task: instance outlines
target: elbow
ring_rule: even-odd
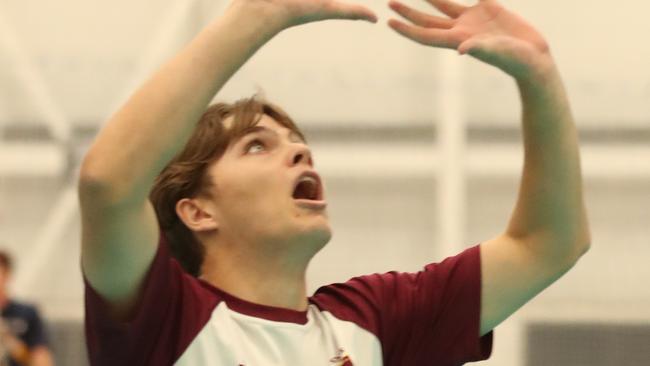
[[[79,170],[77,182],[80,195],[91,196],[100,192],[110,185],[106,178],[106,174],[102,174],[101,164],[92,156],[92,152],[88,152],[82,162]]]
[[[569,267],[573,267],[589,250],[591,246],[591,241],[588,235],[587,237],[572,241],[571,245],[565,246],[569,249],[564,256],[568,260]]]
[[[580,244],[575,247],[577,247],[575,251],[576,255],[575,256],[575,260],[576,262],[591,249],[591,241],[589,237],[587,240],[584,240],[578,243]]]
[[[589,250],[591,246],[591,241],[589,235],[574,236],[570,238],[560,238],[553,236],[544,235],[525,241],[529,248],[533,250],[539,258],[544,258],[550,267],[556,268],[563,272],[573,267]]]
[[[134,162],[130,161],[124,156],[116,156],[116,152],[91,148],[84,158],[81,164],[77,181],[78,185],[78,193],[82,206],[86,204],[97,205],[107,208],[123,208],[133,206],[138,206],[147,201],[154,178],[147,174],[142,173],[143,169],[135,166]]]
[[[82,205],[87,204],[97,206],[119,206],[128,201],[133,195],[128,188],[124,177],[120,178],[118,174],[113,173],[104,160],[92,156],[89,152],[84,159],[81,165],[77,182],[78,184],[77,188],[79,197]]]
[[[111,192],[114,185],[104,174],[91,163],[86,160],[84,160],[79,171],[77,190],[81,204],[97,205],[103,202],[107,203],[111,201],[110,197],[113,196]]]
[[[100,154],[94,153],[92,149],[85,155],[79,170],[78,182],[79,192],[83,194],[98,194],[106,191],[117,184],[116,179],[111,178],[112,175],[105,158],[104,160]]]
[[[578,260],[590,250],[591,246],[591,233],[587,224],[586,223],[580,227],[582,227],[579,237],[574,240],[575,246],[576,261]]]
[[[591,234],[587,223],[583,223],[585,224],[579,225],[572,232],[567,232],[560,236],[555,238],[556,246],[563,257],[567,259],[571,266],[575,265],[591,248]]]

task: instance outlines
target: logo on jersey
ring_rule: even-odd
[[[331,363],[335,366],[353,366],[353,364],[350,358],[342,348],[340,348],[337,352],[336,356],[330,359],[330,363]]]
[[[342,348],[341,348],[337,350],[337,355],[329,360],[332,365],[333,366],[354,366],[350,358]],[[239,364],[238,366],[244,366],[243,364]]]

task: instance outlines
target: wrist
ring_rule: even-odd
[[[237,18],[255,25],[258,34],[264,34],[271,38],[276,34],[289,27],[290,23],[287,12],[272,5],[267,0],[233,0],[230,4],[226,11],[226,15]]]
[[[518,84],[522,87],[529,87],[543,85],[553,81],[560,77],[554,60],[550,52],[545,52],[543,53],[532,57],[525,67],[525,71],[514,76]]]
[[[560,73],[552,59],[552,57],[537,63],[526,72],[523,76],[515,78],[521,97],[525,104],[532,102],[537,103],[541,101],[548,102],[552,100],[558,101],[557,98],[566,99],[563,82]]]

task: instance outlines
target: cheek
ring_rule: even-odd
[[[223,204],[227,211],[236,211],[238,215],[252,214],[253,213],[267,217],[276,215],[280,212],[287,209],[286,205],[290,202],[287,183],[280,180],[277,174],[268,173],[262,174],[248,175],[244,177],[240,176],[234,176],[223,183],[218,191],[219,197],[219,204]]]

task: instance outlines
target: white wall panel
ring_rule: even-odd
[[[650,49],[645,38],[650,32],[650,24],[647,20],[648,4],[635,0],[624,0],[613,3],[605,0],[552,3],[540,1],[511,0],[503,2],[528,19],[541,30],[549,42],[559,67],[565,79],[579,126],[624,128],[631,127],[647,127],[650,120]],[[519,112],[518,97],[513,82],[497,71],[476,62],[468,62],[466,82],[470,120],[473,124],[486,125],[517,125]]]
[[[592,248],[569,274],[541,295],[539,301],[555,303],[563,301],[578,301],[595,305],[613,303],[637,305],[650,302],[650,289],[647,285],[647,280],[650,276],[650,268],[647,264],[647,260],[650,256],[650,226],[650,186],[647,181],[627,182],[618,180],[598,179],[586,179],[585,184],[585,195],[592,236]],[[518,189],[518,179],[498,179],[483,178],[473,180],[470,185],[469,214],[470,237],[475,241],[486,240],[504,231],[514,206]]]
[[[360,1],[380,13],[380,23],[374,26],[359,22],[332,21],[289,30],[281,34],[263,49],[227,86],[221,96],[228,100],[251,94],[258,86],[267,91],[270,98],[284,105],[305,123],[386,123],[390,121],[420,122],[436,119],[436,111],[432,101],[437,92],[437,57],[443,52],[405,41],[384,25],[391,14],[383,1]],[[160,27],[166,12],[181,0],[89,2],[44,0],[9,1],[0,2],[0,8],[28,52],[35,60],[65,111],[78,123],[97,123],[104,120],[136,70],[138,60]],[[568,85],[576,114],[582,125],[646,126],[650,114],[650,69],[650,47],[645,47],[645,35],[650,33],[650,23],[646,22],[647,4],[633,0],[623,0],[613,4],[604,0],[571,2],[558,4],[526,0],[504,2],[540,28],[549,40]],[[516,123],[518,112],[517,98],[511,81],[499,72],[468,61],[465,65],[469,120],[476,123],[503,124]],[[9,67],[0,71],[1,96],[7,108],[0,112],[0,120],[37,120],[32,107],[20,92]],[[176,50],[203,24],[221,12],[226,4],[195,0],[188,3],[193,8],[178,35],[169,39],[169,52]],[[430,8],[423,1],[406,1],[422,9]],[[6,66],[8,61],[4,56],[1,63]],[[159,62],[169,54],[162,53]]]
[[[335,127],[350,123],[363,126],[429,124],[440,119],[436,104],[442,94],[439,56],[444,52],[405,41],[384,26],[389,14],[383,0],[361,0],[380,13],[380,24],[374,26],[360,22],[324,22],[286,31],[269,43],[228,83],[218,99],[234,100],[263,89],[270,99],[285,107],[299,123]],[[105,120],[133,82],[143,78],[227,4],[194,0],[177,34],[153,48],[152,43],[174,6],[185,0],[156,0],[99,2],[39,0],[0,0],[0,14],[10,25],[27,56],[31,57],[66,116],[78,124],[96,125]],[[314,147],[327,185],[334,239],[314,260],[309,276],[310,291],[323,284],[361,274],[393,270],[416,270],[436,258],[437,214],[434,175],[442,165],[431,144],[372,142],[365,146],[329,143]],[[528,319],[621,319],[622,314],[634,320],[648,321],[650,237],[650,192],[647,148],[621,145],[583,146],[585,190],[593,237],[593,248],[568,275],[533,301],[498,333],[494,357],[486,365],[519,366],[521,327]],[[526,0],[505,0],[506,4],[535,23],[549,40],[566,81],[579,127],[647,128],[650,117],[650,49],[646,40],[650,27],[646,19],[649,5],[636,0],[622,0],[614,3],[603,0],[554,3]],[[468,149],[467,239],[458,246],[468,246],[503,232],[515,203],[519,176],[512,173],[520,167],[520,146],[471,144]],[[34,241],[64,183],[64,179],[4,177],[0,177],[0,241],[15,252],[19,265],[30,254]],[[55,317],[82,317],[82,288],[79,267],[79,227],[75,217],[56,252],[29,289],[15,289],[46,306],[45,313]],[[514,83],[499,71],[465,57],[461,63],[465,112],[469,123],[481,127],[519,126],[519,105]],[[38,123],[42,118],[12,65],[12,58],[0,46],[0,126],[9,123]],[[16,164],[4,145],[1,160]],[[426,10],[424,1],[406,1]],[[141,61],[151,46],[150,61]]]
[[[95,124],[104,120],[115,97],[121,92],[121,88],[127,84],[135,71],[139,58],[159,29],[167,9],[171,8],[175,0],[90,2],[72,0],[63,2],[48,0],[27,0],[23,1],[3,1],[0,5],[0,10],[8,21],[25,52],[32,58],[60,104],[72,119],[79,123],[89,122]],[[3,68],[0,72],[0,95],[11,108],[0,112],[0,119],[33,122],[39,119],[32,105],[21,92],[22,87],[15,79],[11,63],[4,49],[0,48]],[[196,30],[189,18],[178,37],[169,39],[170,51],[178,49]]]

